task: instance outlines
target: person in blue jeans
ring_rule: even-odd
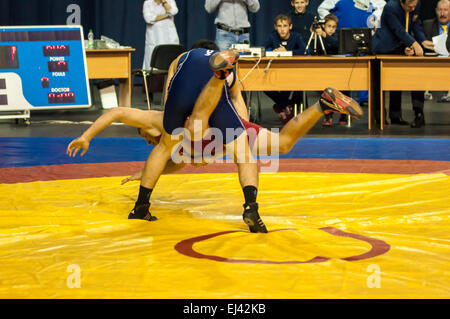
[[[228,50],[233,44],[246,43],[250,43],[249,31],[251,26],[248,17],[248,11],[255,13],[259,10],[260,5],[258,0],[205,0],[205,10],[210,14],[217,10],[217,15],[215,20],[216,30],[216,37],[215,42],[218,46],[220,50]]]

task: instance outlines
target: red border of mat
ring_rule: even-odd
[[[279,172],[322,172],[345,173],[365,173],[388,174],[409,174],[434,173],[441,172],[450,175],[450,162],[442,161],[400,160],[346,159],[279,159]],[[132,174],[142,169],[145,162],[122,162],[116,163],[72,164],[41,166],[0,168],[0,183],[6,184],[69,179],[76,179],[102,177],[127,176]],[[213,163],[206,166],[200,167],[196,167],[189,165],[176,173],[182,174],[197,173],[224,173],[237,172],[236,166],[231,163]]]

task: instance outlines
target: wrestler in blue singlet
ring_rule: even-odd
[[[218,51],[203,49],[195,49],[188,52],[180,58],[176,71],[169,84],[167,99],[165,105],[163,124],[166,132],[172,134],[175,129],[184,127],[185,121],[192,113],[195,104],[202,90],[214,74],[209,65],[210,56]],[[231,137],[227,137],[226,131],[227,127],[233,129],[237,132],[244,132],[244,126],[232,102],[230,94],[230,89],[235,83],[236,75],[233,69],[233,80],[230,86],[226,81],[218,104],[210,117],[209,122],[210,127],[218,128],[222,133],[225,145],[231,142],[238,136]]]

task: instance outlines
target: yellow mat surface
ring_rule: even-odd
[[[0,298],[450,298],[450,214],[449,201],[450,177],[444,174],[398,175],[315,173],[261,174],[258,198],[260,213],[270,232],[266,234],[251,234],[242,220],[243,197],[236,174],[167,175],[162,177],[152,196],[152,213],[159,218],[156,222],[126,219],[137,197],[138,181],[120,186],[121,177],[99,178],[0,185]]]

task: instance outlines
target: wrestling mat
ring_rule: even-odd
[[[126,219],[137,197],[139,181],[119,185],[122,179],[140,169],[149,151],[143,140],[127,138],[97,138],[84,158],[69,159],[64,154],[69,138],[1,138],[0,197],[0,298],[212,298],[286,298],[449,298],[450,228],[450,141],[445,139],[428,140],[392,139],[302,139],[291,153],[281,159],[279,173],[261,173],[258,198],[261,216],[269,230],[268,234],[251,234],[242,219],[243,196],[233,164],[216,164],[204,169],[187,168],[179,173],[162,176],[152,196],[152,214],[159,218],[154,222]]]

